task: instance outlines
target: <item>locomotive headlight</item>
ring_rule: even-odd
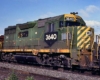
[[[37,34],[37,32],[34,33]]]
[[[6,39],[8,39],[8,36],[6,36]]]
[[[91,31],[87,31],[86,34],[87,35],[89,36],[93,34],[92,33]]]

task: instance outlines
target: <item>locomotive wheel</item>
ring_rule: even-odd
[[[6,62],[10,62],[10,58],[9,54],[5,54],[4,57],[4,59]]]
[[[92,73],[91,71],[92,75],[96,75],[97,71],[94,69],[92,69]]]
[[[1,56],[1,61],[5,61],[5,57],[4,59],[5,53],[2,53]]]
[[[8,54],[9,58],[8,62],[10,62],[14,61],[14,58],[12,53],[10,53]]]
[[[1,58],[2,61],[11,62],[12,54],[10,53],[11,54],[7,53],[2,53]]]
[[[94,71],[92,71],[92,75],[96,75],[96,72]]]
[[[43,67],[44,66],[51,66],[52,59],[49,55],[45,54],[44,54],[41,59]]]
[[[1,53],[0,56],[0,61],[3,61],[4,57],[3,59],[3,53]]]
[[[82,69],[81,68],[80,72],[83,73],[86,71]]]

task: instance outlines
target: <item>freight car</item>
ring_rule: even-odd
[[[93,66],[99,67],[98,54],[99,47],[97,43],[94,43],[94,29],[90,27],[86,26],[86,24],[84,20],[74,12],[73,12],[69,14],[58,15],[60,16],[51,17],[43,19],[39,19],[34,21],[21,24],[17,24],[14,26],[9,26],[6,28],[5,29],[4,37],[3,46],[0,50],[0,60],[9,61],[7,62],[14,61],[28,63],[34,63],[42,65],[46,65],[56,67],[63,67],[75,69],[100,69]],[[1,42],[2,44],[2,41]]]

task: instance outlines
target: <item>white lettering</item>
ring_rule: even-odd
[[[57,35],[55,33],[54,35],[54,39],[57,39]]]
[[[46,40],[56,40],[57,38],[57,34],[50,34],[52,35],[48,34],[50,35],[46,35]]]

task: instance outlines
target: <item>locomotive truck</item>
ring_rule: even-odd
[[[73,12],[69,14],[65,14],[57,16],[40,19],[28,22],[21,24],[17,24],[13,26],[8,26],[4,31],[4,36],[5,37],[1,36],[0,45],[0,61],[5,61],[9,62],[13,61],[27,63],[32,63],[36,64],[45,65],[56,67],[64,67],[73,69],[79,69],[86,70],[90,69],[99,70],[100,63],[99,54],[99,48],[98,41],[96,42],[94,42],[94,28],[87,26],[85,22],[77,13]],[[98,34],[96,39],[99,40],[99,37]]]

